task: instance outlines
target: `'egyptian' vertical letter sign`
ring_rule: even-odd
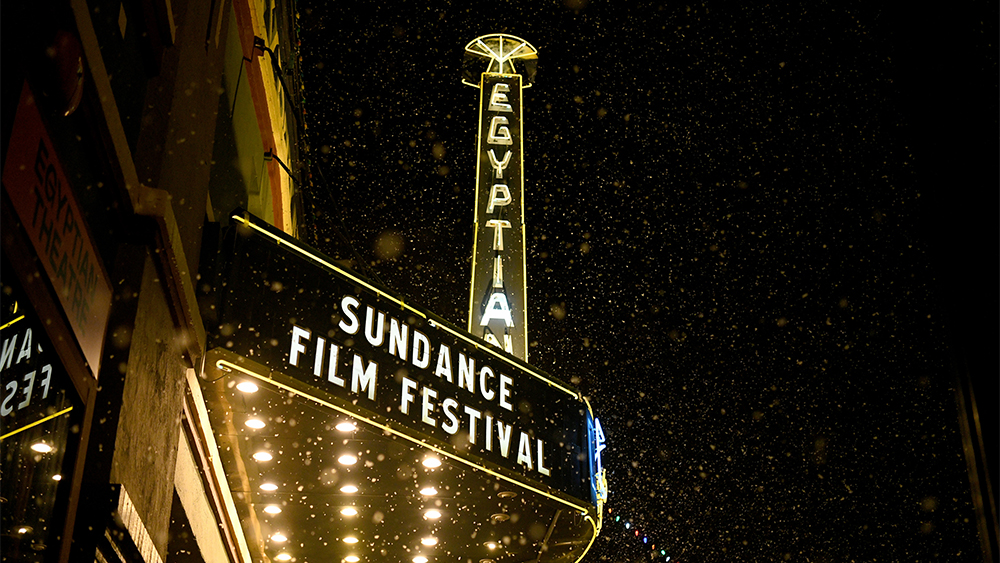
[[[468,331],[520,358],[527,361],[526,292],[522,119],[522,76],[514,66],[515,61],[535,61],[537,51],[526,42],[510,35],[495,34],[478,38],[466,46],[466,54],[479,59],[489,59],[489,65],[476,85],[480,90],[479,123],[477,143],[478,154],[475,211],[475,231]]]

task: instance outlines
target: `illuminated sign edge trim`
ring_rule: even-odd
[[[479,179],[481,170],[482,159],[477,157],[476,162],[476,172],[474,208],[473,235],[473,245],[471,269],[471,276],[475,279],[478,236],[475,234],[479,232],[479,215],[480,185]],[[470,283],[469,296],[469,310],[466,330],[471,333],[473,328],[475,300],[475,287]],[[481,144],[482,120],[483,115],[482,111],[478,111],[476,145],[478,149]],[[483,81],[481,74],[478,87],[480,95],[478,108],[481,108],[484,100],[484,92],[482,87]]]
[[[12,431],[2,435],[0,435],[0,441],[1,441],[26,430],[53,419],[63,415],[73,410],[73,405],[57,412]]]
[[[523,84],[522,78],[518,74],[518,82],[521,92],[518,97],[520,117],[518,126],[519,134],[521,170],[519,175],[520,193],[521,245],[522,271],[524,271],[522,293],[524,300],[522,311],[523,315],[522,324],[525,342],[525,355],[527,360],[528,345],[529,341],[527,330],[527,301],[528,297],[527,284],[528,275],[527,264],[527,252],[526,243],[527,239],[525,205],[525,168],[524,133]]]

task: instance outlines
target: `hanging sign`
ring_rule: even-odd
[[[527,325],[523,167],[522,94],[521,76],[517,74],[482,73],[480,95],[475,214],[475,231],[468,331],[495,346],[527,362]]]

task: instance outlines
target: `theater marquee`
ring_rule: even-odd
[[[423,308],[407,302],[251,216],[242,212],[233,215],[241,233],[227,238],[228,261],[218,302],[219,328],[211,338],[217,350],[212,360],[219,369],[236,370],[270,381],[478,469],[546,495],[584,513],[593,512],[592,430],[588,432],[589,407],[574,388],[487,344]]]

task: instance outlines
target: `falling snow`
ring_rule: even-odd
[[[921,215],[927,213],[918,163],[906,135],[913,125],[901,89],[891,16],[863,3],[752,7],[705,4],[622,5],[585,1],[467,7],[461,3],[299,3],[312,190],[306,193],[316,224],[311,243],[460,326],[466,321],[472,235],[477,92],[458,81],[464,43],[484,33],[505,32],[525,38],[540,50],[537,84],[525,92],[525,163],[530,362],[582,388],[604,421],[611,495],[604,530],[585,561],[842,561],[977,561],[979,549],[956,416],[946,328]]]

